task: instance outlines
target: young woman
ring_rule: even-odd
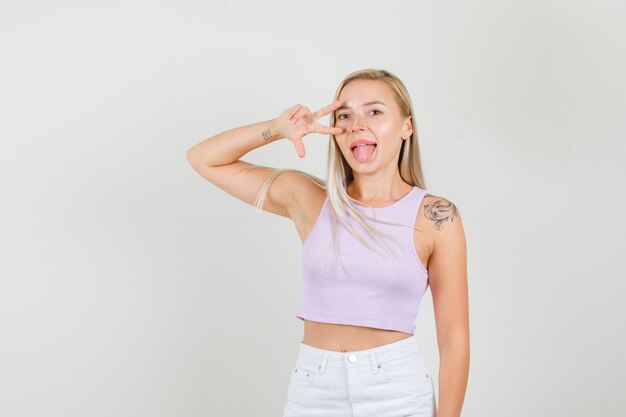
[[[353,72],[342,81],[331,104],[315,112],[299,104],[284,111],[276,118],[228,130],[193,146],[186,155],[194,169],[210,182],[237,198],[256,207],[291,219],[303,243],[302,254],[303,293],[296,316],[304,322],[304,335],[290,379],[284,416],[329,417],[367,416],[376,417],[426,416],[460,417],[469,371],[469,331],[465,236],[458,208],[446,198],[429,194],[425,190],[412,105],[409,94],[401,81],[388,71],[369,69]],[[284,138],[294,142],[298,156],[305,157],[303,137],[310,133],[329,134],[330,138],[326,181],[299,170],[257,166],[239,159],[251,150]],[[414,334],[416,318],[422,296],[430,284],[440,357],[438,408],[435,400],[434,383],[425,364],[420,345]],[[330,127],[316,121],[329,113]]]

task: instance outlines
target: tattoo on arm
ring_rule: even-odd
[[[458,216],[457,207],[453,203],[446,199],[438,196],[432,196],[439,198],[432,204],[425,204],[424,207],[425,208],[424,213],[425,217],[434,221],[435,229],[438,230],[442,230],[444,222],[448,221],[453,222],[455,216]],[[427,194],[425,196],[431,196],[433,195]]]
[[[270,128],[268,128],[262,132],[262,136],[264,141],[266,142],[270,142],[272,139],[273,135]]]

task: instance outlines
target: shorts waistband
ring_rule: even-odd
[[[298,364],[314,372],[325,373],[327,367],[336,368],[341,368],[365,366],[371,367],[373,373],[377,373],[379,368],[379,363],[389,360],[412,355],[422,356],[422,350],[415,334],[404,339],[369,349],[353,351],[341,352],[323,349],[300,343],[297,359]]]

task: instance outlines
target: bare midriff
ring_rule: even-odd
[[[368,327],[340,324],[316,322],[309,320],[304,320],[304,336],[302,342],[307,345],[322,349],[340,352],[355,351],[373,348],[405,339],[413,335],[408,333],[392,330],[380,329]]]

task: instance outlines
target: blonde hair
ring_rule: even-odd
[[[254,206],[261,210],[268,189],[273,179],[281,173],[287,171],[300,172],[326,191],[331,208],[333,244],[337,256],[338,250],[336,243],[336,226],[340,220],[358,241],[370,249],[375,251],[354,229],[346,220],[346,211],[351,216],[386,249],[393,253],[381,238],[385,233],[381,233],[366,223],[364,219],[395,225],[409,227],[416,230],[420,230],[413,225],[409,225],[379,220],[359,213],[354,207],[355,200],[348,195],[345,187],[348,181],[354,180],[354,174],[349,164],[343,155],[335,139],[334,135],[330,135],[327,165],[327,177],[326,181],[304,171],[289,168],[276,170],[267,179],[262,186]],[[385,82],[392,90],[403,117],[411,116],[413,131],[410,137],[402,141],[398,162],[399,174],[406,183],[426,190],[421,166],[417,132],[411,99],[406,88],[400,79],[390,72],[380,69],[364,69],[349,74],[340,84],[336,91],[334,100],[337,100],[343,88],[350,82],[356,80],[379,80]],[[330,126],[335,126],[335,115],[333,111],[330,115]]]

